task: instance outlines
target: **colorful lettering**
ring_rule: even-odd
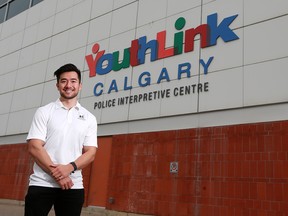
[[[235,20],[238,15],[235,15],[224,18],[218,25],[218,14],[216,13],[207,16],[207,24],[202,24],[195,28],[192,28],[182,31],[186,24],[186,20],[182,17],[178,18],[175,23],[175,28],[177,31],[174,35],[174,40],[173,47],[166,47],[166,31],[157,32],[156,39],[148,41],[146,36],[141,37],[132,41],[131,42],[131,47],[123,50],[123,59],[119,60],[120,52],[117,51],[105,54],[105,50],[101,50],[99,45],[97,42],[92,48],[92,54],[85,56],[86,61],[88,65],[90,78],[97,75],[95,74],[104,75],[112,71],[119,71],[130,66],[134,67],[145,63],[145,58],[149,53],[151,62],[161,59],[166,58],[184,53],[191,52],[194,50],[195,36],[200,35],[200,45],[202,49],[211,46],[215,46],[219,37],[225,42],[228,42],[239,39],[239,38],[230,27],[231,23]],[[206,63],[201,62],[202,65],[208,67],[211,61]],[[117,86],[111,86],[110,90],[116,90]],[[208,71],[205,69],[204,73]],[[92,57],[94,53],[95,57]]]

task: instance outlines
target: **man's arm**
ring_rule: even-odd
[[[44,141],[37,139],[30,139],[28,142],[28,150],[29,154],[33,157],[34,161],[47,173],[50,174],[50,173],[53,169],[53,163],[50,157],[44,148]]]
[[[95,158],[96,150],[97,148],[93,146],[84,146],[83,151],[84,153],[74,161],[77,167],[77,169],[82,169],[84,168],[92,162],[93,162],[94,158]],[[51,172],[53,177],[56,178],[59,176],[65,176],[63,177],[69,176],[69,175],[74,169],[74,167],[69,163],[70,164],[62,165],[56,165],[52,172]]]
[[[47,152],[43,146],[44,145],[44,141],[37,139],[30,139],[28,142],[28,150],[29,154],[33,157],[34,160],[37,164],[39,166],[48,174],[51,175],[52,172],[55,168],[55,166]],[[73,185],[73,183],[69,176],[57,176],[57,178],[56,178],[53,176],[56,181],[60,186],[63,189],[70,189]]]
[[[95,156],[97,149],[96,147],[92,146],[84,146],[83,150],[84,152],[75,162],[78,168],[78,169],[82,169],[84,168],[92,162],[94,161]]]

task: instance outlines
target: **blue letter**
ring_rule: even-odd
[[[141,74],[140,75],[138,79],[138,83],[140,87],[144,87],[150,85],[151,80],[150,75],[150,73],[148,72],[144,72]],[[141,82],[143,76],[147,75],[145,76],[147,76],[147,77],[143,79],[147,82],[143,83],[142,84],[142,80]]]
[[[110,94],[112,90],[115,90],[115,92],[118,92],[118,89],[117,84],[115,79],[113,80],[112,81],[108,91],[108,94]]]
[[[166,68],[164,67],[161,71],[161,72],[157,81],[158,84],[162,81],[160,80],[167,79],[165,80],[170,81],[169,75]]]
[[[99,61],[97,63],[96,68],[97,74],[102,75],[109,73],[112,70],[113,66],[113,54],[109,53],[108,54],[104,54],[104,55],[100,57]],[[103,66],[103,62],[106,61],[107,63],[107,65],[104,69]]]
[[[124,82],[124,90],[128,90],[132,89],[132,86],[128,86],[128,77],[125,77]]]
[[[220,36],[223,40],[223,41],[227,42],[239,39],[239,38],[229,27],[229,26],[234,20],[238,15],[231,16],[224,19],[223,19],[221,23],[217,26],[217,18],[218,16],[216,12],[215,14],[209,15],[207,18],[207,24],[209,25],[210,29],[210,39],[209,46],[216,45],[217,40]]]
[[[102,85],[104,84],[100,82],[98,83],[94,86],[94,90],[93,91],[95,96],[99,96],[103,93],[103,89],[100,90],[98,94],[97,91],[96,92],[98,86],[100,86],[102,89],[104,85]]]
[[[144,64],[145,62],[145,57],[147,49],[149,49],[151,50],[150,57],[150,61],[154,61],[157,60],[158,47],[158,43],[157,40],[152,40],[148,42],[146,42],[146,36],[142,36],[144,37],[139,38],[139,42],[140,48],[138,51],[138,56],[139,64]]]
[[[203,66],[204,70],[204,72],[205,76],[208,72],[208,68],[210,65],[214,57],[212,56],[211,56],[206,64],[203,60],[204,59],[200,59],[200,64]]]
[[[188,63],[179,64],[178,67],[178,80],[182,79],[181,78],[181,74],[183,73],[187,73],[187,77],[190,77],[191,76],[190,72],[191,66],[191,64],[187,62]],[[185,66],[186,68],[186,69],[184,68]]]

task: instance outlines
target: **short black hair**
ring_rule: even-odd
[[[81,72],[74,64],[70,63],[69,63],[67,64],[66,64],[62,66],[54,72],[54,77],[55,75],[57,79],[57,83],[58,83],[60,79],[60,75],[65,72],[68,72],[72,71],[76,72],[78,76],[79,82],[81,82]]]

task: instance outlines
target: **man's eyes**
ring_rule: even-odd
[[[59,82],[63,83],[67,83],[69,81],[67,80],[62,80]],[[77,80],[72,80],[69,82],[73,83],[77,83]]]

